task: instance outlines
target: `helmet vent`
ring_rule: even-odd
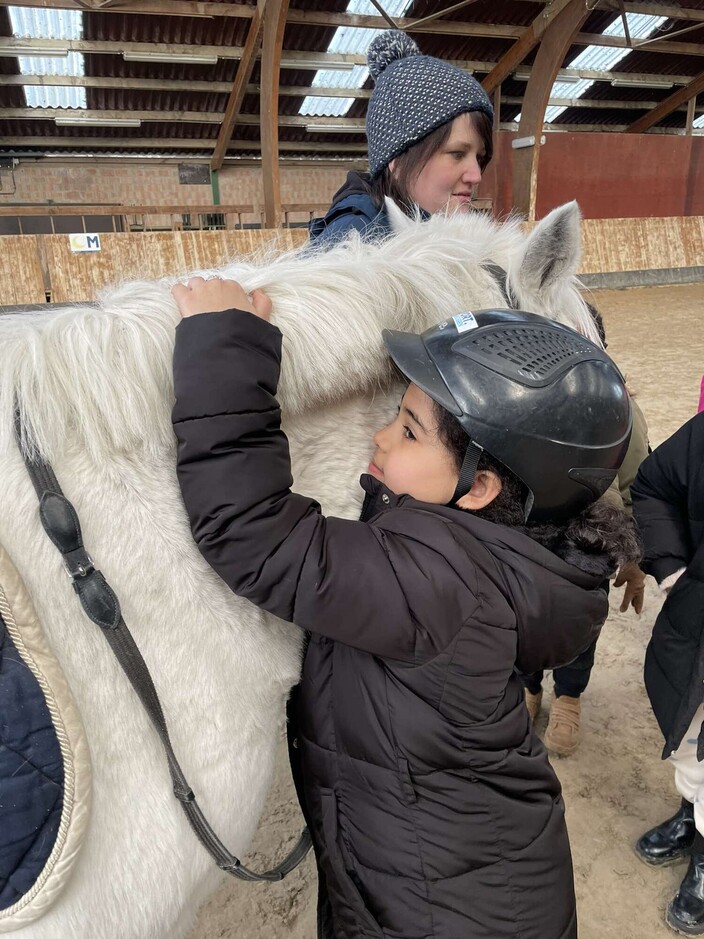
[[[488,329],[475,331],[455,344],[456,351],[509,378],[530,386],[540,386],[549,384],[580,361],[587,359],[598,359],[603,356],[591,343],[583,342],[578,335],[547,325],[517,325],[495,326]]]

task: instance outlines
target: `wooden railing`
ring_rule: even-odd
[[[93,205],[37,205],[29,206],[0,204],[0,234],[3,218],[16,219],[17,231],[6,231],[7,234],[35,234],[37,226],[29,220],[47,219],[50,234],[68,233],[69,219],[77,221],[70,231],[90,232],[94,230],[90,223],[90,218],[110,219],[108,230],[115,232],[143,231],[234,230],[248,228],[264,228],[264,208],[255,204],[198,205]],[[282,204],[281,228],[305,226],[315,215],[324,214],[328,207],[327,203],[313,204]]]

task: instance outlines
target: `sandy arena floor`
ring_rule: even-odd
[[[676,935],[663,924],[663,913],[685,870],[683,865],[654,871],[636,860],[630,845],[647,828],[668,816],[678,803],[669,766],[660,761],[662,742],[642,685],[642,666],[645,648],[662,600],[650,578],[642,617],[613,612],[603,630],[590,686],[583,698],[584,738],[580,748],[570,759],[554,760],[555,768],[563,784],[575,869],[581,939],[667,939]],[[695,413],[704,365],[704,284],[594,292],[592,298],[604,315],[611,353],[624,371],[649,421],[651,445],[662,442]],[[315,939],[315,878],[311,859],[279,886],[227,883],[203,910],[189,939]],[[302,827],[282,744],[277,779],[248,864],[259,869],[281,858],[283,847],[290,848]],[[546,723],[546,702],[537,728],[541,733]]]

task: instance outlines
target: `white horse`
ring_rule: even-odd
[[[181,939],[191,926],[196,910],[224,877],[195,839],[173,796],[160,742],[99,630],[83,614],[56,550],[39,525],[36,498],[13,434],[13,405],[17,399],[41,456],[50,462],[80,518],[86,547],[120,598],[124,616],[152,672],[181,765],[221,839],[240,858],[247,852],[271,781],[275,749],[282,730],[285,698],[299,673],[300,632],[234,596],[205,563],[193,544],[177,486],[170,412],[172,405],[171,357],[177,312],[166,281],[125,284],[104,292],[96,308],[76,307],[58,312],[0,317],[0,540],[20,576],[6,566],[0,585],[6,620],[13,622],[28,663],[42,675],[68,762],[63,841],[57,845],[38,886],[0,916],[0,932],[16,931],[24,939]],[[579,212],[574,202],[555,211],[526,236],[517,222],[499,225],[477,215],[434,218],[420,225],[394,212],[395,236],[375,246],[354,238],[324,254],[306,251],[253,262],[235,262],[219,273],[269,293],[285,343],[280,395],[298,490],[318,497],[326,513],[356,517],[362,501],[357,481],[371,454],[371,435],[398,403],[379,335],[384,327],[418,331],[459,311],[506,305],[505,293],[488,263],[502,266],[517,307],[545,314],[594,336],[592,321],[578,292]],[[22,580],[33,599],[38,625],[22,593]]]

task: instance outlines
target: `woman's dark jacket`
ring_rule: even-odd
[[[326,245],[330,246],[343,239],[354,229],[367,238],[373,240],[379,239],[391,233],[390,221],[385,209],[378,209],[371,198],[368,175],[349,172],[345,183],[335,194],[330,208],[324,217],[313,219],[309,226],[310,241],[318,246]]]
[[[643,538],[645,553],[642,569],[660,582],[682,568],[688,568],[672,588],[657,619],[646,655],[645,670],[646,686],[655,715],[666,739],[663,759],[676,750],[689,726],[696,710],[704,700],[704,411],[688,422],[644,461],[631,488],[634,513]],[[699,735],[698,758],[704,759],[704,734]]]
[[[304,805],[330,901],[336,939],[395,937],[406,939],[573,939],[577,935],[571,863],[560,789],[541,743],[532,733],[515,664],[527,672],[566,663],[589,645],[608,608],[605,593],[597,587],[605,574],[586,575],[519,532],[456,510],[396,495],[370,476],[362,476],[368,522],[323,517],[315,500],[292,493],[289,453],[276,398],[282,336],[275,327],[246,313],[231,311],[194,316],[178,325],[174,363],[179,479],[195,538],[205,558],[237,594],[311,632],[296,709]]]

